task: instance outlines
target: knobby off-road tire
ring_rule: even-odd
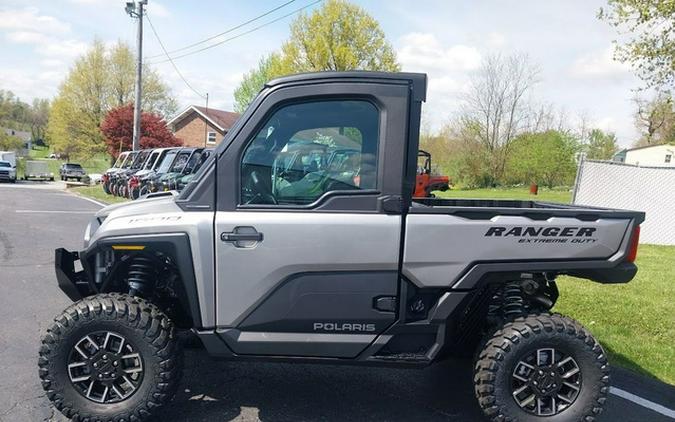
[[[609,388],[609,368],[604,350],[590,333],[577,322],[563,315],[543,313],[518,318],[507,323],[493,334],[480,353],[475,363],[474,372],[475,394],[484,413],[493,421],[559,422],[578,421],[590,422],[595,420],[603,409]],[[543,395],[544,410],[552,397],[562,393],[571,403],[558,399],[566,407],[555,414],[548,416],[537,414],[537,407],[531,408],[531,398],[534,392]],[[547,356],[555,355],[561,356],[560,361],[549,366],[549,371],[542,375],[539,369],[545,367]],[[542,367],[534,363],[536,373],[526,367],[532,360],[527,360],[534,353],[537,359],[542,356]],[[560,379],[560,374],[565,375],[575,372],[575,364],[579,371],[565,379]],[[556,365],[569,357],[573,358],[560,368]],[[564,390],[558,391],[550,387],[563,385]],[[527,385],[522,392],[514,396],[514,392]],[[548,389],[543,392],[539,390],[545,383]],[[538,386],[534,386],[534,381],[539,381]],[[576,393],[573,386],[579,387]],[[559,373],[553,376],[557,369]]]
[[[39,376],[47,396],[59,411],[75,421],[140,421],[150,416],[153,410],[168,402],[175,393],[182,370],[182,352],[171,321],[153,304],[135,297],[120,294],[103,294],[89,297],[75,303],[55,318],[54,324],[45,333],[39,353]],[[141,364],[134,357],[126,362],[142,368],[140,375],[133,375],[134,368],[129,370],[133,376],[139,379],[133,390],[125,384],[117,387],[126,393],[125,388],[132,392],[122,400],[109,400],[109,403],[98,403],[94,399],[101,399],[92,395],[89,399],[73,380],[72,371],[81,368],[69,369],[74,353],[76,358],[82,360],[74,365],[82,366],[84,371],[93,370],[93,359],[98,359],[99,372],[104,364],[111,369],[121,370],[122,360],[115,360],[115,368],[100,360],[102,357],[98,350],[115,349],[120,344],[119,349],[127,346],[127,350],[138,354]],[[74,350],[75,345],[82,349],[96,350],[96,356],[89,360],[78,357]],[[98,347],[94,349],[93,343],[111,333],[111,345],[118,338],[114,347],[98,344]],[[125,338],[126,345],[118,339]],[[94,340],[82,342],[88,337]],[[111,354],[109,359],[117,359]],[[102,394],[105,402],[106,392]],[[114,399],[115,395],[107,394]]]

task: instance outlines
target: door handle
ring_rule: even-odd
[[[235,227],[232,232],[225,232],[221,233],[220,237],[223,242],[234,243],[236,247],[238,242],[261,242],[263,239],[263,233],[258,232],[252,227],[249,226],[245,227]]]

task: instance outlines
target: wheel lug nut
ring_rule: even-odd
[[[96,364],[95,362],[93,365],[94,368],[97,368],[98,366],[97,362]]]

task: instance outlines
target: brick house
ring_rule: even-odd
[[[183,141],[185,146],[197,147],[210,146],[217,146],[238,118],[239,114],[237,113],[192,105],[167,122],[167,124],[177,138]]]

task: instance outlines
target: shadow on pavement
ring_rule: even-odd
[[[401,369],[327,365],[219,361],[209,358],[203,350],[187,350],[183,381],[174,402],[158,414],[156,420],[225,421],[233,420],[292,421],[343,421],[347,420],[408,421],[416,420],[433,421],[469,421],[482,420],[482,413],[475,402],[471,380],[471,370],[468,361],[448,361],[423,369]]]

